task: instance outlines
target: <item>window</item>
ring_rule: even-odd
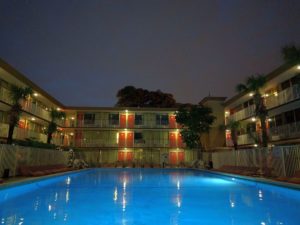
[[[142,132],[134,132],[134,143],[145,143],[145,141],[144,141]]]
[[[109,125],[119,125],[119,114],[117,113],[111,113],[113,114],[109,114]]]
[[[168,125],[169,123],[168,115],[164,114],[165,115],[157,114],[156,117],[156,125]]]
[[[89,113],[85,113],[84,116],[84,124],[87,125],[94,124],[95,122],[95,114]]]
[[[286,124],[287,123],[291,123],[295,122],[294,113],[294,111],[289,111],[284,113],[285,117]]]
[[[135,125],[143,125],[143,116],[138,114],[136,114],[135,117]]]

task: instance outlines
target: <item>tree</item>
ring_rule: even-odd
[[[300,48],[298,48],[294,45],[292,44],[284,46],[281,50],[282,56],[285,62],[288,63],[300,63]]]
[[[231,137],[232,143],[233,141],[234,149],[237,150],[238,148],[238,143],[237,138],[238,140],[237,132],[240,127],[240,123],[239,121],[229,120],[226,125],[225,128],[229,130],[230,130]]]
[[[59,119],[65,118],[66,116],[65,112],[60,111],[53,109],[51,109],[50,114],[51,121],[50,122],[47,129],[47,143],[50,144],[52,139],[52,134],[57,131],[57,126],[56,121]]]
[[[262,135],[262,145],[263,147],[267,147],[268,143],[268,139],[266,123],[267,116],[268,114],[267,109],[265,105],[264,100],[260,91],[261,88],[265,86],[266,82],[266,80],[265,76],[261,75],[257,74],[259,75],[253,75],[247,78],[246,83],[247,84],[238,84],[236,87],[237,92],[241,93],[242,92],[253,92],[253,96],[255,107],[255,116],[259,118],[260,119]]]
[[[215,118],[212,114],[211,108],[206,107],[199,105],[194,105],[190,107],[180,107],[176,115],[176,119],[177,123],[181,124],[182,126],[181,134],[184,142],[185,142],[188,148],[193,149],[198,149],[198,159],[202,158],[201,157],[202,146],[201,139],[201,134],[208,133]]]
[[[9,111],[9,128],[7,140],[7,144],[12,144],[13,138],[14,129],[18,124],[22,110],[21,100],[26,100],[32,93],[32,89],[28,87],[24,87],[24,88],[16,86],[17,85],[12,85],[10,89],[10,96],[12,103],[11,109]]]
[[[176,102],[172,94],[166,93],[161,92],[160,90],[154,91],[149,91],[145,89],[140,88],[136,88],[133,86],[126,86],[118,91],[117,95],[118,101],[116,105],[116,106],[123,107],[152,107],[167,108],[176,107]]]

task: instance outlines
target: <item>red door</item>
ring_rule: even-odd
[[[77,127],[82,127],[83,123],[83,115],[84,114],[80,113],[78,114],[77,115]]]
[[[125,138],[125,132],[119,132],[118,141],[119,148],[120,147],[126,147],[125,144],[126,140],[125,142],[126,138],[125,140],[126,136]]]
[[[127,132],[127,136],[126,147],[133,147],[134,137],[133,132]]]
[[[178,153],[178,162],[184,162],[184,160],[185,156],[183,151],[179,152]]]
[[[127,153],[126,156],[126,161],[132,161],[133,159],[133,152],[125,152]]]
[[[130,128],[134,128],[134,114],[129,114],[127,120],[127,127]]]
[[[175,165],[173,164],[177,164],[177,152],[170,152],[169,155],[169,163]]]
[[[124,161],[125,159],[125,152],[123,151],[119,151],[118,154],[118,161]]]
[[[177,127],[175,115],[170,115],[169,118],[169,127],[172,128],[176,128]]]
[[[82,131],[75,131],[75,143],[76,147],[81,147],[82,139]]]
[[[122,128],[126,128],[126,114],[121,114],[120,117],[120,127]]]
[[[178,146],[179,148],[184,147],[184,145],[181,134],[179,133],[178,132],[177,140]]]
[[[170,132],[169,135],[169,146],[175,148],[177,147],[176,140],[176,133],[174,132]]]

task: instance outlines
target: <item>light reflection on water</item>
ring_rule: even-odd
[[[57,225],[97,224],[97,221],[102,221],[98,224],[120,224],[124,225],[139,224],[164,224],[181,225],[190,224],[235,225],[239,224],[246,225],[251,224],[265,225],[298,224],[298,210],[300,206],[300,193],[295,191],[289,194],[286,190],[280,192],[279,188],[266,187],[262,185],[258,186],[252,183],[241,182],[237,179],[225,178],[197,171],[179,170],[138,169],[134,170],[126,169],[101,169],[90,171],[81,175],[57,178],[57,182],[51,182],[47,185],[41,183],[40,188],[36,188],[36,184],[30,184],[33,188],[31,193],[26,186],[26,191],[22,191],[22,187],[6,193],[0,192],[0,196],[6,196],[6,201],[0,199],[0,220],[3,225],[46,225],[50,224]]]

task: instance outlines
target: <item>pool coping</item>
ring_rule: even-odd
[[[300,191],[300,185],[298,184],[296,184],[284,182],[274,180],[261,177],[254,177],[246,176],[235,174],[228,173],[216,171],[201,169],[196,169],[194,170],[198,170],[211,173],[212,174],[216,174],[225,176],[230,177],[237,178],[245,180],[250,180],[250,181],[262,183],[277,186],[292,189]]]
[[[26,184],[30,184],[37,181],[42,181],[47,179],[50,178],[68,175],[69,174],[85,171],[96,169],[153,169],[170,170],[168,169],[177,170],[192,170],[201,171],[224,176],[234,178],[256,182],[272,185],[287,188],[296,190],[300,191],[300,185],[284,182],[277,181],[265,178],[259,177],[253,177],[234,174],[204,169],[194,168],[141,168],[86,168],[84,169],[76,170],[59,173],[58,173],[47,175],[40,177],[24,177],[24,179],[12,181],[7,183],[5,182],[1,184],[0,185],[0,190],[5,189],[10,187],[14,187]]]
[[[50,178],[63,176],[74,173],[89,170],[94,168],[86,168],[84,169],[80,169],[64,172],[51,174],[37,177],[20,177],[20,180],[11,181],[2,183],[0,185],[0,190],[5,189],[11,187],[15,187],[27,184],[29,184],[33,183],[37,181],[42,181],[47,179]]]

